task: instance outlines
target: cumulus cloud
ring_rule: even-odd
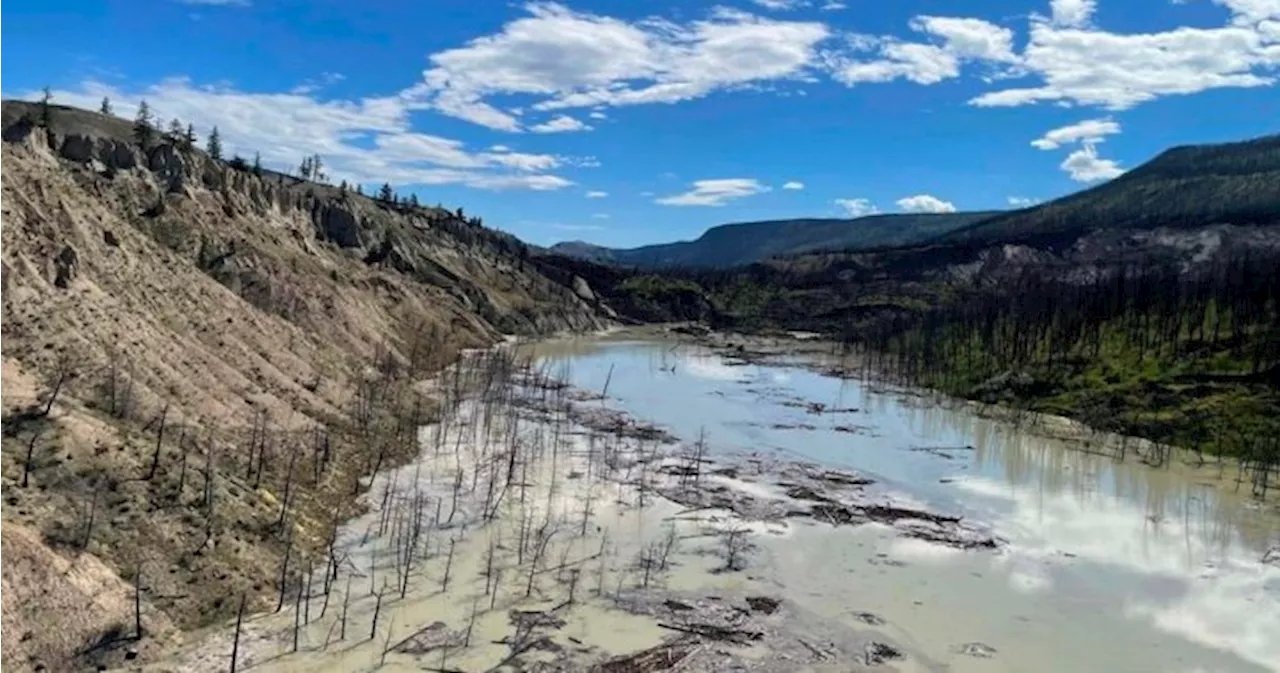
[[[1038,204],[1040,200],[1032,198],[1017,196],[1008,196],[1007,201],[1008,205],[1015,208],[1026,208]]]
[[[591,199],[604,198],[608,196],[608,192],[597,190],[592,190],[585,193],[585,197]]]
[[[842,10],[847,8],[847,4],[838,0],[828,0],[819,8],[823,11],[835,11]]]
[[[1115,178],[1124,173],[1115,160],[1099,158],[1093,144],[1085,143],[1083,147],[1070,153],[1059,166],[1068,173],[1071,179],[1080,182],[1093,182]]]
[[[403,93],[414,104],[498,130],[517,131],[523,128],[516,116],[498,109],[485,100],[495,96],[526,96],[532,100],[532,109],[544,111],[588,107],[668,103],[701,97],[726,88],[803,77],[816,57],[815,46],[829,36],[829,29],[821,23],[768,19],[738,10],[715,7],[706,18],[680,23],[654,17],[632,21],[571,10],[557,3],[535,2],[524,6],[529,15],[510,22],[495,34],[479,37],[464,46],[435,53],[421,83]]]
[[[878,213],[879,209],[868,199],[864,198],[858,198],[848,199],[843,198],[834,200],[835,205],[841,209],[847,215],[852,218],[856,218]]]
[[[1054,0],[1054,18],[1033,17],[1028,43],[1020,57],[1022,71],[1041,80],[1040,86],[1009,88],[988,92],[970,100],[975,106],[1008,107],[1047,102],[1094,106],[1120,111],[1163,96],[1192,94],[1211,89],[1269,86],[1274,83],[1273,69],[1280,64],[1280,4],[1272,0],[1216,0],[1233,14],[1227,25],[1212,28],[1180,27],[1160,32],[1124,34],[1086,27],[1095,3],[1083,0]]]
[[[1080,27],[1088,24],[1093,14],[1096,10],[1096,0],[1051,0],[1050,4],[1052,20],[1054,24],[1067,27]]]
[[[529,130],[536,133],[558,133],[590,130],[594,128],[573,117],[566,115],[559,115],[554,118],[544,123],[530,126]]]
[[[926,86],[959,76],[963,62],[977,61],[993,64],[1013,64],[1019,61],[1013,50],[1013,31],[980,19],[931,16],[918,16],[911,20],[910,27],[915,31],[933,39],[936,43],[921,43],[905,41],[894,37],[879,37],[856,34],[846,36],[847,49],[825,51],[823,55],[825,65],[837,81],[849,86],[866,82],[886,82],[901,78]],[[875,57],[867,58],[856,54],[875,51]]]
[[[953,203],[942,200],[926,193],[899,199],[896,203],[901,210],[908,213],[953,213],[957,210]]]
[[[90,80],[75,89],[53,91],[56,101],[95,110],[104,96],[112,99],[117,115],[132,119],[140,101],[145,98],[159,120],[174,118],[193,124],[201,135],[218,126],[227,154],[260,155],[267,165],[287,169],[297,166],[304,156],[321,154],[333,179],[359,183],[428,184],[459,184],[486,189],[512,189],[555,190],[574,184],[566,178],[544,173],[567,163],[566,158],[553,155],[516,153],[492,148],[486,152],[471,152],[462,142],[411,130],[407,107],[396,97],[372,97],[355,100],[320,100],[304,93],[250,93],[226,86],[199,86],[181,78],[164,80],[147,88],[127,90]]]
[[[797,181],[788,181],[782,185],[782,189],[787,190],[803,190],[805,187],[804,183]]]
[[[658,198],[655,202],[662,205],[683,206],[724,206],[727,202],[768,191],[768,187],[761,184],[756,179],[742,178],[730,178],[728,179],[712,179],[695,181],[692,185],[692,189],[681,194]]]
[[[1059,148],[1063,145],[1078,142],[1095,143],[1102,142],[1107,135],[1119,134],[1121,130],[1120,123],[1108,118],[1086,120],[1046,132],[1042,137],[1031,142],[1032,146],[1042,150],[1050,150]]]

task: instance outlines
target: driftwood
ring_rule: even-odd
[[[682,636],[676,640],[664,643],[636,653],[619,656],[597,665],[591,669],[592,673],[639,673],[668,672],[676,670],[702,647],[697,638],[690,636]]]
[[[762,632],[739,629],[704,623],[693,623],[685,625],[677,625],[659,622],[659,627],[701,637],[712,640],[728,642],[739,644],[745,644],[760,640],[763,636]]]

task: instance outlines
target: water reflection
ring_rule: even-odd
[[[1262,555],[1280,532],[1274,508],[1260,508],[1223,485],[1213,470],[1195,470],[1180,464],[1158,469],[1097,454],[925,398],[821,376],[805,369],[743,365],[698,348],[641,342],[582,342],[543,350],[544,361],[562,365],[575,385],[599,390],[608,379],[611,401],[638,416],[667,425],[679,436],[692,437],[705,427],[716,450],[773,450],[870,473],[901,494],[991,525],[1011,546],[999,555],[962,554],[897,538],[884,543],[894,555],[944,571],[949,583],[934,600],[944,604],[946,591],[962,606],[965,592],[990,592],[998,581],[1011,593],[1004,599],[983,596],[993,625],[1020,604],[1015,596],[1034,597],[1038,619],[1056,625],[1053,635],[1086,650],[1096,638],[1123,637],[1162,648],[1141,670],[1187,670],[1191,660],[1206,670],[1280,670],[1280,568],[1261,564]],[[811,413],[809,402],[822,403],[840,413]],[[1184,650],[1157,639],[1156,633],[1185,644]],[[1089,670],[1072,664],[1059,670]],[[904,613],[902,619],[928,620]]]

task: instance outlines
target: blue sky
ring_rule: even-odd
[[[1232,140],[1276,132],[1280,113],[1280,0],[980,0],[975,2],[835,0],[730,0],[722,3],[600,0],[565,2],[261,0],[10,0],[4,28],[9,58],[4,96],[29,96],[47,84],[60,102],[94,108],[105,95],[123,117],[144,97],[163,119],[179,117],[202,133],[217,124],[229,149],[285,169],[312,152],[324,156],[332,179],[394,185],[426,202],[457,206],[536,244],[577,238],[620,247],[695,237],[714,224],[761,219],[929,210],[1004,208],[1053,198],[1116,176],[1171,145]]]

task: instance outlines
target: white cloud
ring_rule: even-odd
[[[604,191],[592,190],[585,193],[586,198],[593,199],[604,198],[608,196],[608,193]]]
[[[509,147],[505,145],[498,144],[492,145],[489,149],[493,152],[498,152],[498,153],[511,151]]]
[[[792,10],[808,5],[807,0],[750,0],[756,5],[770,10],[779,11],[785,11]]]
[[[1032,146],[1042,150],[1049,150],[1056,149],[1063,145],[1078,142],[1094,143],[1103,142],[1107,135],[1119,134],[1121,130],[1120,123],[1108,118],[1086,120],[1049,131],[1041,137],[1031,142]]]
[[[1070,153],[1060,166],[1073,180],[1081,182],[1092,182],[1111,179],[1125,173],[1114,160],[1099,158],[1093,144],[1086,142],[1083,147]]]
[[[847,4],[838,0],[829,0],[819,8],[823,11],[835,11],[842,10],[847,8]]]
[[[805,187],[804,183],[797,181],[788,181],[782,185],[782,190],[803,190]]]
[[[957,210],[953,203],[949,202],[927,194],[921,194],[900,199],[896,203],[901,210],[910,213],[951,213]]]
[[[359,183],[426,184],[460,184],[483,189],[510,189],[557,190],[574,184],[564,177],[541,173],[569,162],[566,158],[551,155],[468,151],[463,142],[412,131],[407,106],[397,97],[373,97],[356,100],[321,100],[302,93],[249,93],[225,86],[195,86],[187,79],[168,79],[144,89],[126,90],[94,81],[83,82],[77,89],[53,91],[57,102],[95,110],[103,97],[110,97],[119,116],[133,118],[139,101],[145,98],[160,120],[175,118],[193,124],[201,135],[218,125],[227,154],[253,155],[257,151],[266,165],[292,171],[306,155],[321,154],[332,179]]]
[[[937,40],[941,44],[908,42],[894,37],[878,37],[856,34],[846,36],[847,49],[826,51],[823,55],[825,65],[835,79],[848,86],[866,82],[886,82],[898,79],[906,79],[918,84],[929,85],[960,76],[962,62],[971,61],[1010,65],[1019,61],[1013,50],[1013,31],[979,19],[930,16],[917,16],[909,23],[913,30]],[[875,50],[878,57],[869,60],[852,55]]]
[[[592,219],[599,219],[601,220],[610,218],[610,215],[606,213],[593,213],[591,216]]]
[[[1008,196],[1007,201],[1008,205],[1015,208],[1026,208],[1037,204],[1041,201],[1037,199],[1027,197],[1015,196]]]
[[[716,179],[695,181],[691,190],[681,194],[659,198],[655,202],[662,205],[685,206],[723,206],[729,201],[750,196],[768,191],[768,187],[761,184],[756,179],[740,178]]]
[[[583,107],[633,105],[688,100],[723,89],[805,76],[816,57],[816,45],[831,34],[822,23],[767,19],[737,10],[715,7],[707,18],[682,24],[657,18],[629,21],[572,10],[556,3],[536,2],[524,6],[529,15],[507,23],[498,33],[477,38],[463,46],[433,54],[422,82],[403,93],[413,106],[431,107],[440,112],[499,130],[516,131],[523,127],[517,118],[485,101],[495,95],[530,97],[532,109],[545,111]]]
[[[590,112],[588,116],[593,119],[599,120],[603,120],[608,118],[606,113],[597,110]]]
[[[951,54],[963,59],[985,60],[999,62],[1016,62],[1017,58],[1013,51],[1013,31],[980,19],[931,16],[920,16],[911,20],[911,27],[915,30],[943,41],[942,47]]]
[[[834,203],[844,211],[850,218],[856,218],[878,213],[879,209],[869,200],[864,198],[856,198],[852,199],[835,199]]]
[[[1050,4],[1052,20],[1056,25],[1067,27],[1081,27],[1088,24],[1096,9],[1097,0],[1051,0]]]
[[[1228,25],[1214,28],[1180,27],[1161,32],[1122,34],[1064,24],[1067,17],[1088,15],[1078,8],[1073,15],[1067,9],[1093,4],[1077,2],[1056,2],[1065,9],[1057,22],[1033,16],[1028,43],[1021,56],[1021,66],[1026,73],[1042,80],[1039,86],[1012,88],[988,92],[970,100],[975,106],[1008,107],[1045,102],[1085,105],[1120,110],[1164,96],[1192,94],[1211,89],[1268,86],[1274,83],[1273,69],[1280,64],[1280,34],[1266,18],[1280,16],[1280,4],[1272,0],[1216,0],[1234,13]]]
[[[588,125],[573,117],[566,115],[559,115],[552,119],[546,122],[529,127],[529,130],[536,133],[555,133],[591,130],[593,127]]]

